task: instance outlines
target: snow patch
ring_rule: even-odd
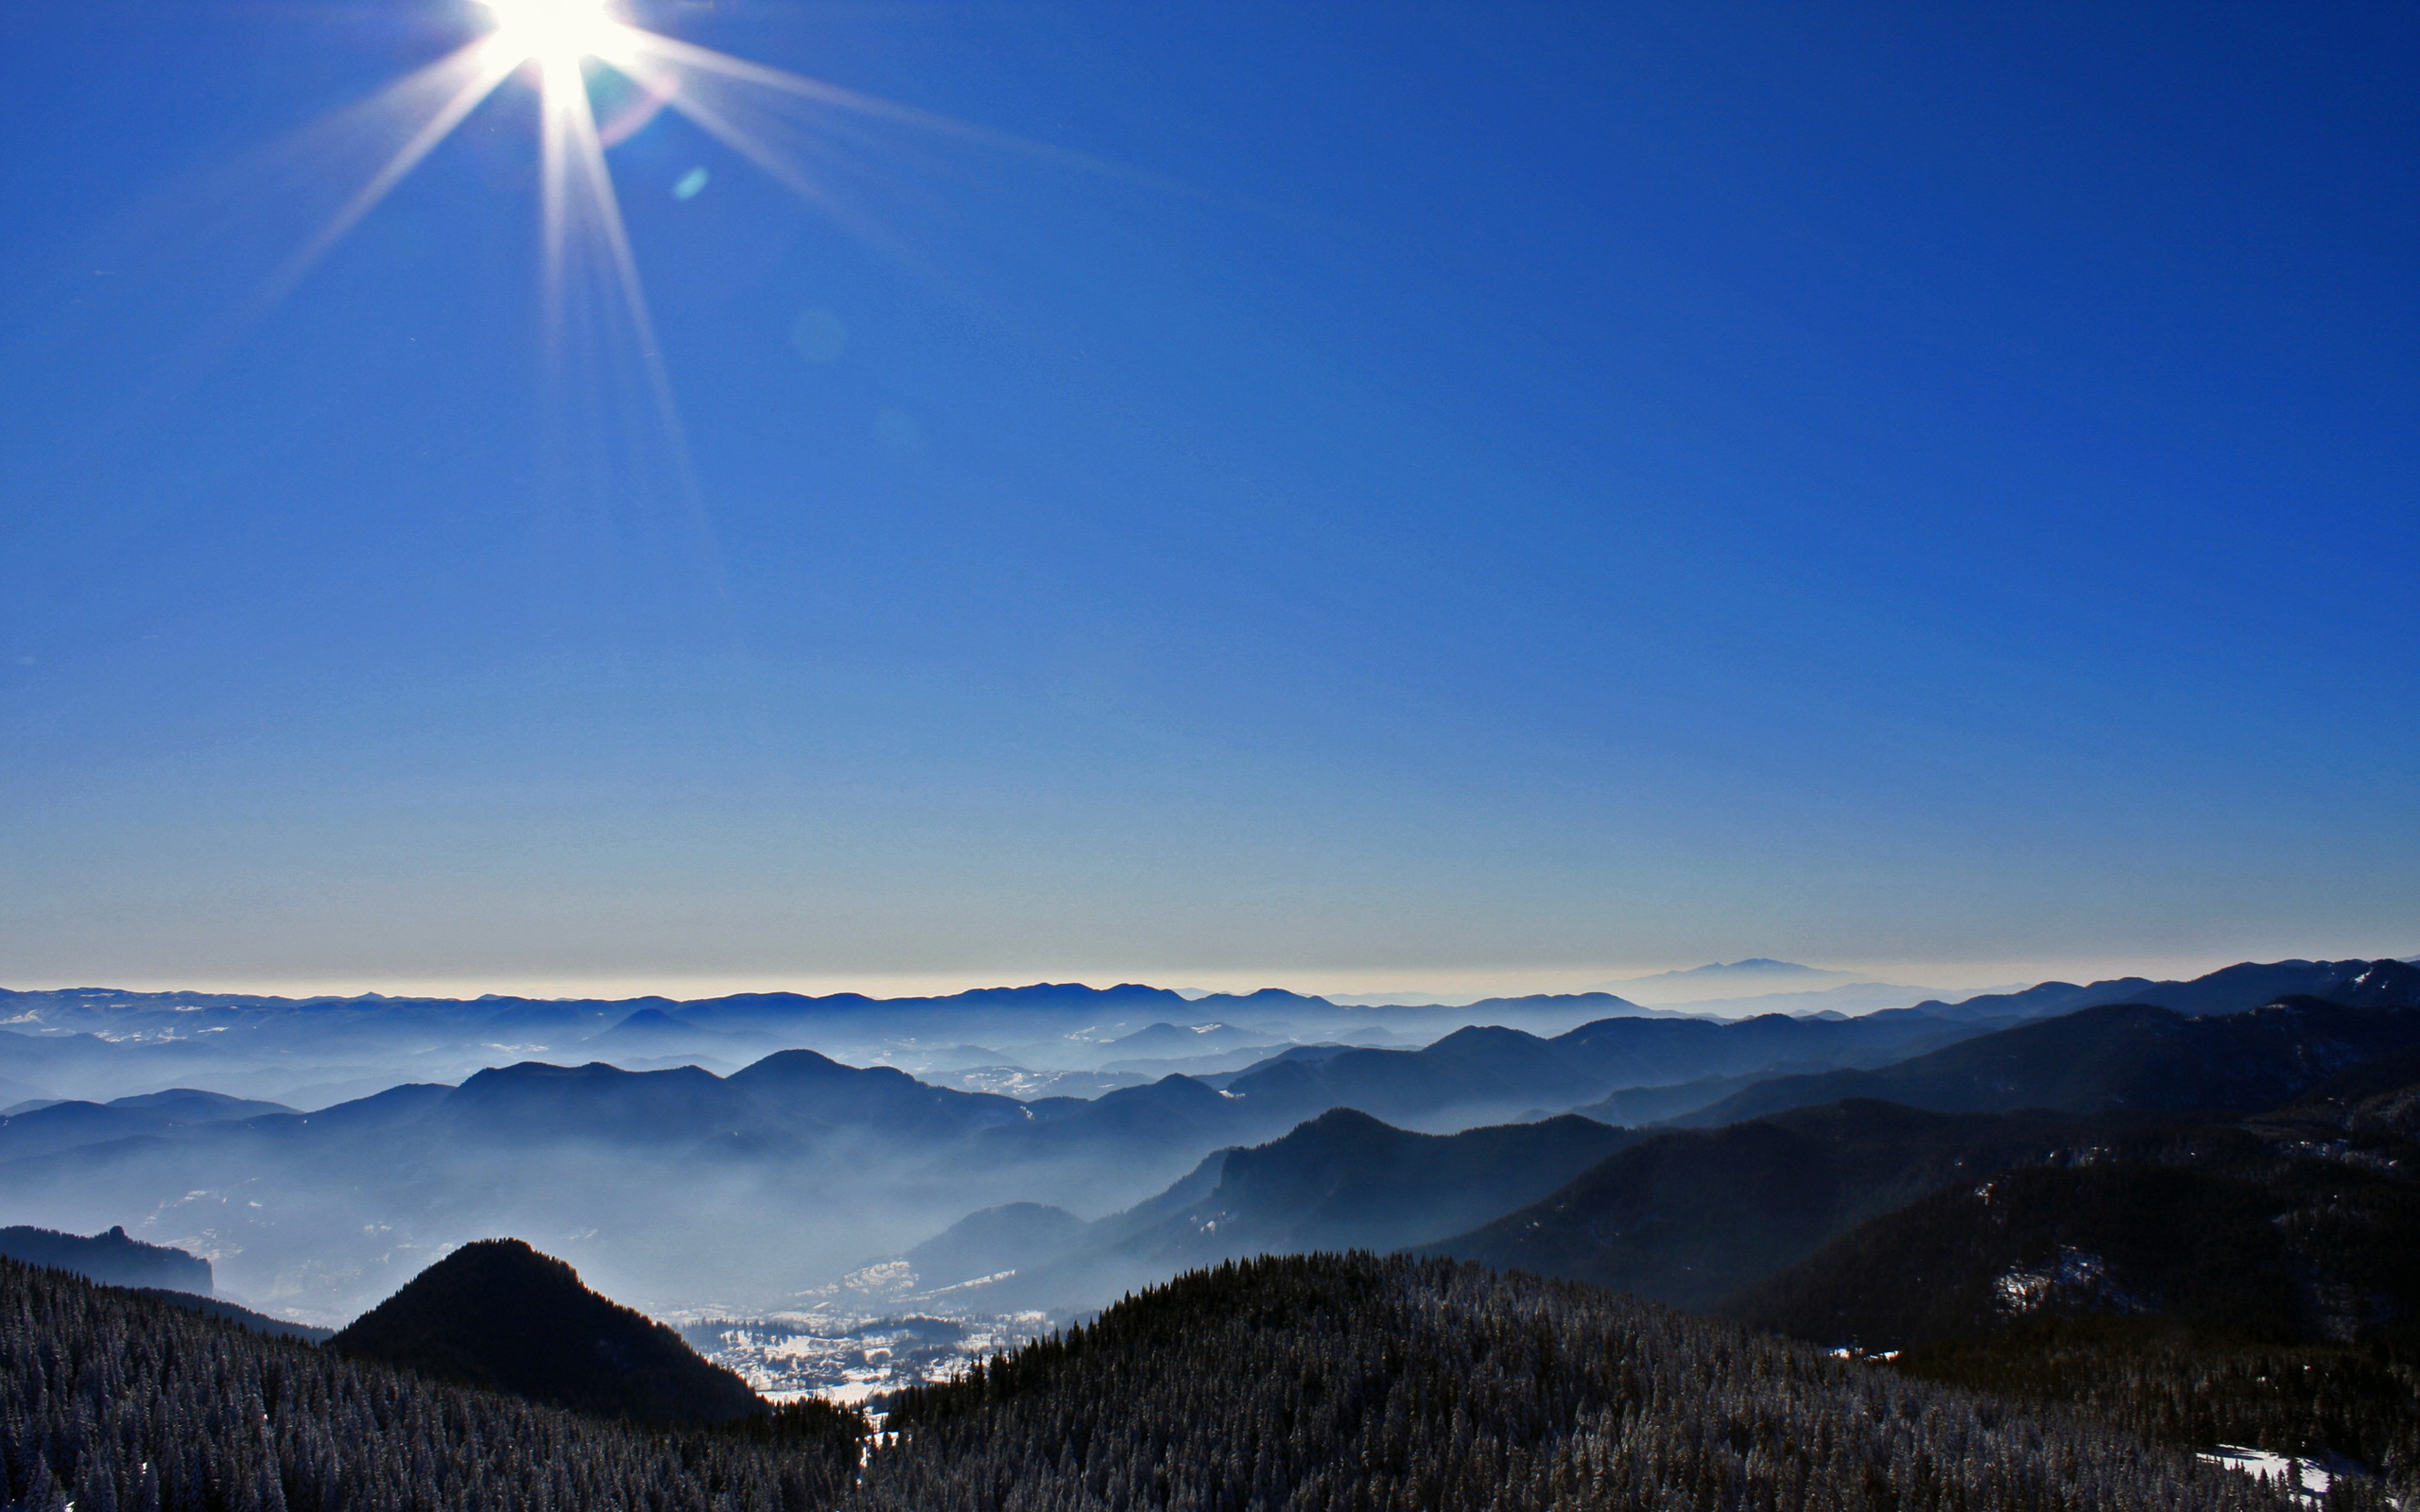
[[[2317,1507],[2325,1500],[2335,1478],[2334,1473],[2317,1460],[2281,1455],[2249,1446],[2219,1445],[2215,1451],[2200,1452],[2196,1456],[2201,1462],[2248,1474],[2288,1493],[2305,1506]]]

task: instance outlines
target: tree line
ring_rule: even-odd
[[[1810,1348],[1577,1285],[1497,1275],[1469,1264],[1354,1254],[1233,1262],[1127,1298],[1095,1321],[891,1400],[884,1433],[865,1443],[865,1418],[819,1402],[717,1429],[666,1430],[555,1410],[275,1338],[54,1273],[0,1265],[0,1490],[28,1512],[1527,1512],[1571,1508],[1788,1512],[2071,1512],[2103,1508],[2284,1512],[2284,1495],[2117,1427],[1835,1360]],[[2351,1486],[2339,1504],[2381,1507],[2373,1489]]]

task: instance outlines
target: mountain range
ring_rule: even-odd
[[[1292,1043],[1240,1070],[1126,1086],[1093,1098],[1007,1096],[932,1085],[890,1065],[851,1066],[810,1049],[779,1050],[725,1075],[689,1065],[648,1071],[531,1060],[473,1073],[457,1086],[409,1084],[312,1112],[263,1111],[208,1094],[41,1108],[0,1124],[0,1197],[17,1216],[80,1231],[143,1217],[145,1236],[220,1257],[221,1282],[249,1303],[311,1323],[341,1322],[436,1255],[478,1235],[515,1231],[544,1239],[617,1292],[664,1307],[699,1298],[781,1298],[880,1255],[907,1253],[975,1211],[1024,1204],[1062,1210],[1058,1280],[1045,1287],[1036,1247],[980,1268],[1080,1305],[1076,1275],[1157,1279],[1197,1260],[1260,1246],[1446,1245],[1499,1260],[1488,1228],[1593,1162],[1539,1159],[1540,1181],[1498,1173],[1457,1189],[1445,1159],[1415,1205],[1441,1220],[1389,1226],[1374,1196],[1357,1212],[1290,1208],[1271,1195],[1355,1187],[1349,1161],[1302,1185],[1237,1186],[1196,1212],[1226,1177],[1224,1151],[1264,1145],[1341,1108],[1404,1134],[1453,1134],[1582,1112],[1599,1124],[1717,1125],[1852,1098],[1946,1112],[2256,1105],[2399,1041],[2411,1014],[2384,1005],[2420,974],[2396,962],[2232,968],[2173,995],[2206,1013],[2117,1005],[2039,1022],[1910,1008],[1844,1018],[1616,1016],[1545,1037],[1509,1026],[1464,1026],[1417,1049]],[[1879,1209],[1811,1198],[1772,1252],[1780,1264]],[[2248,1017],[2217,1013],[2279,982],[2333,984],[2375,1005],[2292,1005]],[[1249,1053],[1248,1032],[1221,1018],[1208,1030],[1154,1018],[1099,1043],[1151,1048],[1207,1037]],[[1686,1161],[1636,1138],[1594,1149],[1585,1131],[1559,1147],[1606,1160]],[[717,1001],[724,1033],[787,1006],[752,998]],[[1367,1139],[1374,1194],[1401,1182],[1406,1164]],[[1218,1240],[1143,1232],[1184,1212]],[[1542,1254],[1559,1222],[1548,1213],[1524,1244]],[[1588,1265],[1584,1233],[1558,1264],[1597,1275]],[[1029,990],[968,995],[984,1014]],[[1763,1180],[1751,1161],[1705,1179]],[[1348,1150],[1335,1125],[1305,1139]],[[717,1237],[705,1263],[688,1236],[704,1230]],[[1159,1007],[1176,994],[1127,992]]]
[[[1120,1088],[1095,1098],[1001,1096],[785,1048],[730,1073],[524,1061],[302,1113],[202,1092],[33,1108],[0,1123],[0,1200],[120,1202],[185,1216],[227,1265],[303,1257],[273,1278],[323,1302],[382,1295],[330,1341],[326,1354],[559,1410],[699,1433],[726,1422],[729,1485],[747,1483],[749,1435],[831,1435],[837,1418],[795,1430],[672,1331],[594,1293],[570,1263],[524,1242],[453,1237],[527,1219],[594,1275],[790,1296],[867,1258],[899,1302],[1071,1319],[1124,1292],[1131,1300],[942,1385],[901,1390],[857,1483],[861,1504],[975,1504],[1004,1444],[1022,1463],[1111,1425],[1150,1453],[1098,1461],[1105,1503],[1141,1465],[1190,1466],[1217,1482],[1242,1413],[1277,1412],[1320,1424],[1302,1443],[1358,1446],[1321,1474],[1366,1476],[1415,1440],[1385,1428],[1366,1441],[1327,1404],[1394,1392],[1398,1359],[1424,1358],[1403,1414],[1464,1403],[1424,1433],[1458,1444],[1466,1424],[1549,1420],[1569,1350],[1635,1361],[1686,1335],[1674,1361],[1755,1352],[1770,1382],[1820,1356],[1602,1298],[1620,1292],[1869,1360],[1853,1380],[1977,1387],[2013,1404],[2090,1400],[2135,1447],[2237,1442],[2350,1456],[2392,1480],[2420,1457],[2420,1400],[2406,1366],[2420,1314],[2420,971],[2387,961],[2250,966],[2062,1013],[1893,1010],[1851,1018],[1614,1016],[1551,1034],[1466,1025],[1418,1048],[1252,1042],[1250,1029],[1154,1020],[1102,1043],[1270,1053],[1240,1069]],[[176,1307],[260,1342],[221,1351],[303,1346],[294,1326],[186,1297]],[[93,1306],[0,1265],[0,1280],[125,1330],[187,1327]],[[1150,1426],[1196,1418],[1226,1425],[1201,1453]],[[1471,1485],[1526,1486],[1518,1458],[1478,1458]],[[1270,1439],[1256,1485],[1314,1473]],[[1634,1386],[1573,1377],[1574,1402]],[[2197,1488],[2190,1504],[2216,1504],[2247,1482]],[[122,1229],[65,1246],[138,1248]],[[2281,982],[2342,994],[2265,996]],[[1430,1465],[1404,1487],[1462,1473]]]

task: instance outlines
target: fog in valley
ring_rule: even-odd
[[[264,999],[197,994],[27,991],[6,999],[8,1118],[0,1125],[0,1197],[12,1221],[80,1231],[113,1226],[212,1259],[221,1295],[308,1322],[338,1323],[381,1298],[437,1255],[476,1236],[513,1233],[572,1260],[601,1287],[662,1314],[769,1313],[850,1296],[879,1306],[981,1278],[888,1265],[977,1211],[1023,1203],[1054,1210],[1063,1226],[1111,1219],[1197,1174],[1214,1151],[1272,1140],[1304,1120],[1346,1104],[1433,1133],[1544,1116],[1633,1087],[1753,1071],[1802,1051],[1810,1063],[1889,1058],[1904,1036],[1836,1036],[1838,1044],[1726,1043],[1719,1021],[1665,1015],[1604,993],[1423,1007],[1341,1005],[1285,992],[1188,999],[1163,989],[1032,987],[920,1001],[758,995],[698,1003]],[[1661,1037],[1602,1066],[1559,1066],[1538,1039],[1611,1019]],[[1423,1049],[1471,1024],[1502,1025],[1511,1044]],[[1055,1306],[1094,1300],[1080,1286],[1028,1299]],[[962,1312],[975,1298],[925,1299]]]

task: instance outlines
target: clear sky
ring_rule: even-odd
[[[592,278],[598,249],[574,237],[562,336],[545,336],[537,111],[527,76],[507,83],[273,304],[256,298],[400,139],[373,94],[479,32],[485,13],[437,0],[95,0],[0,10],[0,984],[627,985],[1152,978],[1174,985],[1553,984],[1757,954],[1953,982],[2256,956],[2420,952],[2420,11],[2408,5],[797,4],[752,0],[641,6],[631,18],[672,36],[982,128],[961,134],[735,88],[714,95],[769,153],[752,161],[602,69],[590,81],[686,452],[652,407],[642,347]]]

